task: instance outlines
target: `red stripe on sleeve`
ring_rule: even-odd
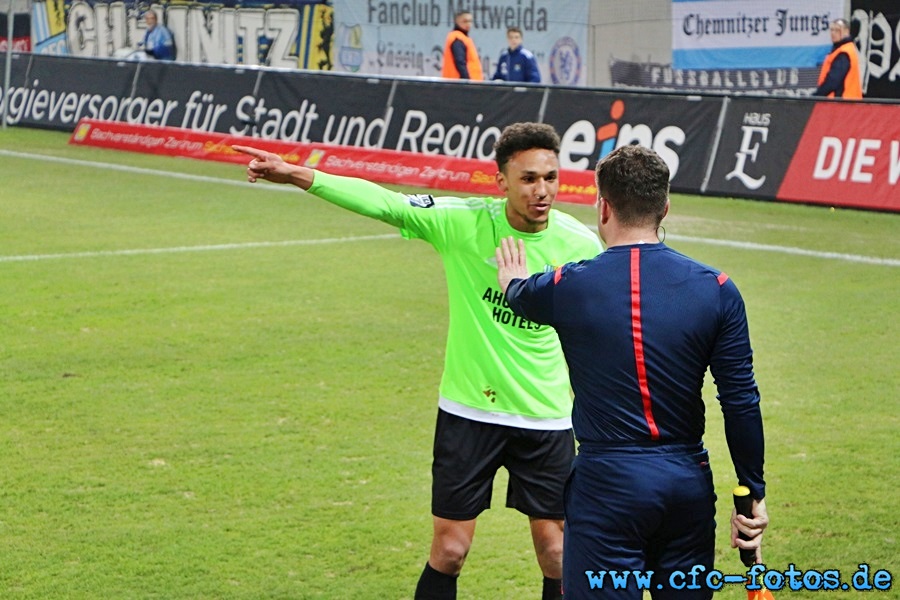
[[[717,280],[720,286],[724,285],[724,284],[729,278],[729,277],[726,273],[722,272],[718,275]]]
[[[631,277],[631,302],[632,332],[638,382],[641,394],[645,419],[646,419],[652,440],[659,440],[659,432],[652,413],[652,403],[647,378],[642,336],[640,285],[640,248],[632,248],[631,253],[630,273]]]
[[[554,277],[554,285],[558,284],[561,279],[562,273],[562,266],[560,266],[555,270]]]

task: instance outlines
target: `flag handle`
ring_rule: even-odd
[[[752,499],[749,488],[745,486],[738,486],[733,491],[735,509],[737,513],[748,518],[752,518]],[[748,567],[753,565],[756,561],[756,551],[740,548],[740,558],[743,564]],[[750,540],[749,536],[739,531],[739,538],[743,540]]]

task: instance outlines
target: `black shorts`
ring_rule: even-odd
[[[483,510],[490,508],[494,476],[500,467],[505,467],[509,474],[506,505],[534,518],[563,520],[564,516],[563,489],[571,470],[575,454],[574,436],[571,429],[547,431],[520,428],[479,422],[464,418],[439,410],[434,441],[432,473],[432,512],[434,516],[454,520],[467,520],[476,518]]]

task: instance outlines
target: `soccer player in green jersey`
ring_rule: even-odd
[[[460,198],[402,194],[361,179],[336,176],[285,162],[273,153],[239,145],[233,148],[252,157],[247,170],[248,179],[292,184],[331,203],[398,227],[405,238],[419,238],[431,244],[442,258],[446,272],[450,318],[434,445],[432,503],[434,531],[430,554],[416,589],[415,598],[456,599],[457,579],[473,540],[477,516],[490,506],[493,478],[501,465],[507,469],[509,477],[506,505],[528,515],[538,563],[544,576],[543,599],[561,598],[563,531],[563,489],[574,455],[568,373],[555,331],[512,314],[498,285],[495,252],[502,238],[512,236],[526,241],[528,268],[532,273],[550,271],[565,263],[595,257],[601,250],[598,236],[571,216],[552,208],[559,186],[559,136],[549,124],[519,123],[505,128],[494,147],[498,170],[495,181],[505,198]]]

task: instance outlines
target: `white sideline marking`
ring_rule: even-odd
[[[16,262],[35,261],[55,259],[84,258],[160,254],[228,250],[254,248],[281,247],[315,245],[361,241],[367,241],[400,238],[400,234],[381,234],[376,235],[349,237],[315,239],[307,240],[292,240],[273,242],[255,242],[209,245],[172,247],[167,248],[133,249],[102,251],[95,251],[34,255],[0,256],[0,262]]]
[[[127,172],[203,182],[240,186],[252,186],[258,189],[266,189],[274,191],[296,193],[301,190],[292,186],[260,186],[245,180],[234,179],[234,180],[145,168],[109,163],[102,163],[84,160],[3,150],[0,150],[0,156],[6,156],[82,166],[86,167]]]
[[[741,249],[775,252],[793,255],[807,256],[819,258],[896,267],[900,266],[900,259],[883,258],[860,255],[818,251],[801,248],[772,245],[711,238],[699,238],[673,234],[666,237],[671,240],[730,247]]]
[[[251,248],[313,245],[401,238],[398,233],[377,235],[274,242],[257,242],[148,249],[130,249],[111,251],[80,252],[38,255],[0,256],[0,263],[73,258],[83,258],[227,250]],[[740,249],[781,253],[786,254],[885,266],[900,267],[900,259],[883,258],[860,255],[818,251],[801,248],[710,238],[701,238],[671,234],[666,237],[671,240],[722,246]],[[297,189],[292,186],[260,186],[243,181],[188,174],[108,163],[103,163],[60,157],[0,150],[0,155],[83,166],[93,168],[105,169],[237,186],[251,186],[265,190],[297,193]]]

